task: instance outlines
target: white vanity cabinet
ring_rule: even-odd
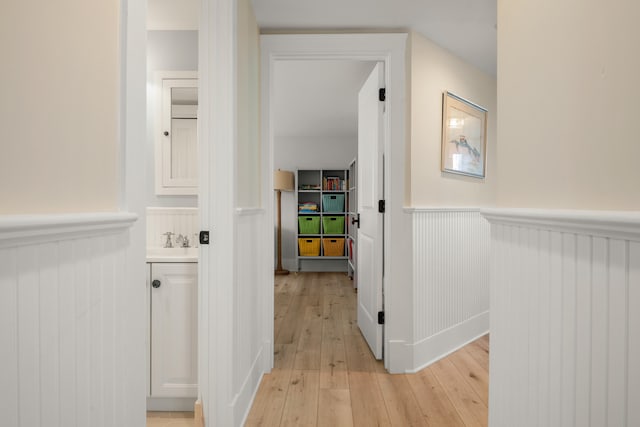
[[[168,262],[166,263],[148,263],[148,277],[150,326],[150,398],[191,398],[195,401],[197,392],[197,262]]]

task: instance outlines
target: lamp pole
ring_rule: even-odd
[[[283,269],[282,262],[282,240],[281,211],[281,190],[277,190],[277,204],[278,208],[277,221],[278,226],[277,229],[277,266],[275,272],[276,275],[284,275],[289,274],[289,270]]]

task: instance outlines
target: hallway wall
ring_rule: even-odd
[[[0,126],[3,130],[0,163],[0,213],[6,214],[116,211],[118,204],[118,153],[120,141],[119,20],[119,1],[91,2],[63,0],[59,2],[11,2],[4,4],[0,20],[0,48],[3,64],[3,77],[0,81]]]
[[[640,74],[640,57],[638,53],[640,4],[634,0],[595,1],[588,4],[575,0],[559,5],[551,0],[537,1],[524,0],[499,4],[498,73],[500,146],[498,155],[499,179],[498,205],[508,207],[626,210],[640,209],[638,193],[640,149],[638,119],[640,115],[640,86],[636,77]]]
[[[406,196],[410,206],[416,207],[435,206],[485,206],[494,204],[497,175],[496,157],[497,153],[497,131],[496,78],[465,62],[418,33],[412,32],[410,40],[411,59],[410,76],[411,91],[410,96],[410,117],[411,141],[407,169],[409,184]],[[448,91],[488,109],[487,136],[486,179],[480,179],[441,172],[442,93]]]
[[[638,52],[640,4],[632,0],[590,1],[521,0],[498,3],[498,76],[499,133],[497,208],[482,211],[491,222],[491,322],[490,425],[496,427],[516,425],[600,425],[635,426],[640,424],[640,411],[637,404],[640,394],[640,344],[638,326],[640,255],[640,180],[638,132],[640,56]]]

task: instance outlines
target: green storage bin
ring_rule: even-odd
[[[323,212],[344,212],[345,197],[344,194],[324,194],[322,200],[322,208]]]
[[[299,234],[320,234],[320,216],[298,216],[299,226]]]
[[[323,216],[323,229],[324,234],[344,234],[344,216]]]

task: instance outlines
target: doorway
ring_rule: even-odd
[[[382,152],[387,153],[391,146],[391,139],[395,136],[396,148],[403,153],[404,145],[403,104],[404,96],[404,72],[392,73],[393,69],[399,71],[404,69],[404,54],[406,34],[389,35],[265,35],[261,36],[262,58],[262,138],[264,150],[269,155],[269,160],[266,164],[269,170],[277,169],[275,156],[276,136],[274,124],[277,119],[275,111],[277,95],[273,96],[277,79],[277,64],[281,61],[332,61],[341,60],[381,62],[390,72],[385,75],[384,82],[386,89],[396,90],[395,101],[386,104],[387,114],[382,129]],[[394,171],[399,171],[404,160],[403,156],[383,155],[382,161],[391,178],[384,183],[384,194],[395,195],[393,200],[401,200],[404,193],[402,177],[394,176]],[[387,237],[391,229],[392,219],[398,213],[388,210],[384,217],[384,234],[385,250],[389,249],[391,240]],[[274,333],[273,324],[273,299],[264,303],[269,305],[264,310],[272,316],[264,320],[270,324],[272,338]],[[269,194],[267,211],[271,216],[270,224],[273,224],[273,197]],[[392,271],[389,261],[385,260],[385,271],[388,273]],[[390,369],[389,360],[385,357],[385,368]],[[392,310],[387,313],[387,319],[392,318]],[[283,245],[287,238],[286,232],[283,236]],[[386,287],[384,278],[382,288]],[[290,243],[294,239],[289,235]],[[396,204],[401,207],[401,202]]]

